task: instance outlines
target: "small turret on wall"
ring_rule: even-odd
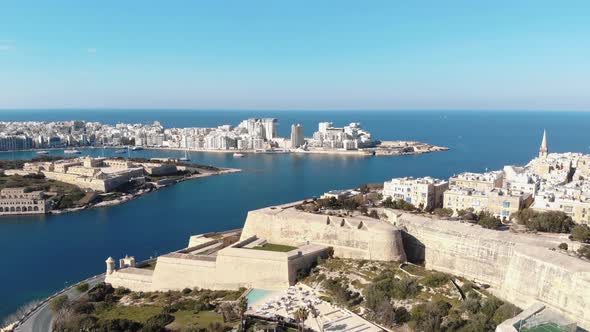
[[[115,261],[112,257],[108,257],[106,261],[106,274],[108,275],[112,274],[115,270]]]
[[[122,269],[128,267],[135,267],[136,265],[135,257],[126,255],[125,257],[119,260],[119,265],[121,270]]]

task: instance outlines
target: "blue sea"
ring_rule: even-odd
[[[302,123],[307,136],[311,135],[320,121],[332,121],[337,126],[359,121],[378,140],[416,140],[449,147],[451,151],[413,156],[391,157],[366,157],[282,154],[272,155],[249,155],[245,158],[235,159],[229,154],[207,153],[191,153],[192,163],[241,168],[246,172],[190,181],[147,195],[123,205],[62,215],[38,217],[0,217],[0,250],[2,257],[0,268],[0,317],[4,317],[31,300],[42,298],[72,283],[105,270],[105,259],[109,256],[120,257],[126,254],[133,255],[140,260],[186,246],[190,235],[241,227],[249,210],[310,197],[334,189],[354,187],[367,182],[381,182],[399,176],[432,176],[444,178],[463,171],[481,171],[497,169],[507,164],[524,164],[537,154],[543,129],[547,128],[550,151],[555,152],[590,152],[590,113],[504,111],[500,112],[486,111],[275,111],[79,110],[0,111],[0,121],[28,121],[81,120],[114,123],[122,122],[143,123],[158,121],[167,127],[234,125],[249,117],[275,117],[279,119],[281,136],[288,136],[291,123]],[[133,152],[133,156],[144,157],[180,156],[181,152],[148,150]],[[0,152],[2,159],[32,158],[33,152]],[[83,154],[100,155],[101,150],[83,150]]]

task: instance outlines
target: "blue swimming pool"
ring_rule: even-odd
[[[272,291],[260,289],[252,289],[246,296],[248,302],[248,306],[252,306],[267,296],[272,293]]]

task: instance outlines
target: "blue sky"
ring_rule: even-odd
[[[203,109],[447,109],[590,110],[590,1],[289,1],[108,1],[0,1],[0,108],[180,108]]]

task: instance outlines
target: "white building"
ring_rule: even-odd
[[[443,206],[443,195],[449,186],[449,182],[429,177],[414,178],[410,177],[405,177],[403,178],[395,178],[390,181],[384,182],[383,197],[390,197],[395,200],[400,199],[412,204],[417,207],[421,207],[425,209],[432,209]]]

